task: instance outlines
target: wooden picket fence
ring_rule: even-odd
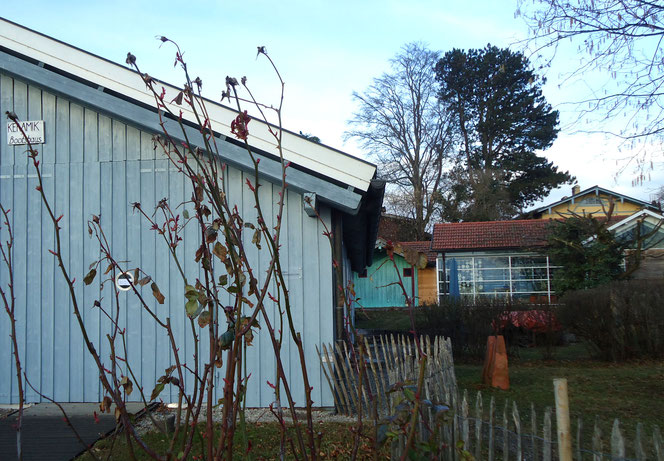
[[[421,337],[420,348],[428,357],[423,392],[419,399],[430,404],[423,405],[417,439],[430,441],[434,436],[442,459],[454,460],[467,459],[468,453],[478,460],[535,460],[550,461],[560,457],[554,409],[546,408],[539,420],[533,403],[524,414],[528,416],[525,423],[515,402],[505,402],[501,414],[492,396],[487,409],[480,391],[471,402],[466,391],[459,395],[454,371],[451,342],[447,337]],[[324,373],[332,391],[337,412],[348,415],[355,415],[360,412],[381,422],[395,413],[395,406],[404,400],[393,390],[395,383],[414,383],[419,373],[418,349],[411,337],[390,335],[370,338],[362,337],[358,339],[361,343],[352,348],[345,343],[324,346],[318,352]],[[584,422],[578,418],[573,434],[568,434],[574,441],[571,457],[559,459],[624,461],[664,460],[664,446],[659,428],[655,425],[647,435],[643,424],[637,424],[635,436],[631,443],[627,443],[619,421],[615,420],[610,432],[603,433],[599,420],[592,427],[592,437],[584,438]],[[392,459],[400,458],[405,448],[405,437],[400,436],[392,442]],[[437,407],[433,402],[444,403],[450,407],[448,418],[437,418]],[[360,360],[364,362],[364,376],[358,373]]]
[[[394,383],[416,381],[419,373],[419,354],[418,349],[412,337],[404,335],[385,335],[371,338],[362,337],[357,341],[362,341],[364,347],[361,351],[357,345],[353,350],[344,342],[322,346],[322,351],[317,349],[323,370],[334,397],[335,406],[338,412],[347,415],[354,415],[359,411],[367,415],[373,414],[375,404],[377,413],[384,416],[393,413],[394,401],[389,391]],[[449,401],[456,390],[456,377],[454,371],[450,338],[420,336],[420,348],[428,358],[428,364],[425,371],[425,381],[426,393],[430,400]],[[360,376],[358,362],[364,360],[366,373]],[[364,379],[369,381],[368,387]]]
[[[472,454],[476,459],[499,460],[537,460],[550,461],[559,457],[557,436],[555,426],[552,422],[553,410],[550,406],[544,410],[540,424],[533,404],[530,405],[528,427],[522,423],[521,414],[515,402],[505,401],[501,414],[498,415],[494,397],[491,397],[488,410],[483,409],[484,401],[480,391],[476,395],[473,407],[465,390],[463,396],[455,402],[455,424],[459,440],[463,441],[464,449]],[[618,419],[614,420],[610,434],[603,433],[600,422],[596,419],[592,429],[592,438],[590,443],[586,444],[583,431],[584,425],[582,418],[578,418],[573,433],[573,450],[571,459],[599,461],[605,459],[614,461],[625,460],[641,461],[646,460],[664,461],[664,446],[659,426],[653,426],[650,436],[647,435],[642,423],[637,423],[635,437],[630,445],[626,439]]]

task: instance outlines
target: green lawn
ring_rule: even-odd
[[[555,348],[556,361],[541,361],[541,351],[533,349],[522,349],[521,358],[511,359],[509,365],[510,388],[507,392],[481,385],[482,364],[456,364],[455,368],[460,389],[468,390],[473,409],[477,390],[482,391],[485,410],[492,395],[495,399],[501,418],[504,401],[516,401],[522,419],[530,433],[530,402],[534,404],[540,425],[544,408],[555,407],[553,389],[553,378],[566,378],[568,382],[571,415],[574,434],[576,434],[577,417],[581,417],[583,421],[584,442],[589,444],[592,433],[592,427],[597,417],[605,436],[603,440],[608,441],[613,420],[618,417],[623,432],[631,442],[636,431],[637,422],[643,423],[647,439],[651,440],[653,426],[657,424],[664,429],[664,362],[641,362],[614,364],[590,360],[583,352],[582,345]]]
[[[630,441],[634,437],[637,422],[643,423],[649,445],[653,426],[657,424],[664,430],[664,362],[641,361],[616,364],[592,360],[582,342],[554,348],[554,360],[542,360],[544,350],[537,348],[511,348],[509,361],[510,390],[504,391],[487,387],[481,383],[482,362],[464,363],[460,360],[455,360],[455,368],[460,389],[469,391],[471,411],[474,411],[476,392],[481,391],[483,396],[485,415],[488,414],[489,400],[491,396],[495,398],[501,421],[504,401],[516,402],[524,425],[530,433],[530,403],[534,404],[540,426],[544,409],[549,406],[554,408],[553,378],[564,378],[568,380],[569,396],[573,430],[576,438],[577,417],[583,417],[584,439],[589,443],[592,433],[592,427],[597,417],[604,435],[606,449],[614,418],[620,419],[621,429]],[[387,330],[406,332],[410,330],[410,322],[406,310],[369,311],[365,310],[357,313],[356,324],[358,328]],[[416,310],[416,321],[422,321]],[[555,415],[553,423],[555,431]]]

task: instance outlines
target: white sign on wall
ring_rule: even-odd
[[[22,128],[31,144],[42,144],[45,142],[44,129],[44,123],[43,119],[38,121],[24,121],[20,122],[21,128]],[[7,123],[7,139],[9,145],[22,145],[27,144],[26,139],[16,123],[11,121]]]

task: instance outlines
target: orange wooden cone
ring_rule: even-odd
[[[505,390],[509,390],[509,382],[508,361],[504,336],[497,336],[495,347],[495,353],[493,363],[493,369],[491,375],[491,386]]]
[[[491,385],[491,377],[494,364],[495,350],[496,339],[495,336],[489,336],[487,339],[487,345],[483,368],[482,375],[482,381],[484,384]]]

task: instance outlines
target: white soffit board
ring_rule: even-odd
[[[156,107],[154,96],[147,91],[141,77],[134,71],[30,30],[4,20],[0,18],[0,45],[24,55],[124,95],[131,99]],[[320,144],[314,143],[288,132],[283,132],[282,145],[283,156],[288,161],[364,191],[368,189],[370,182],[377,168],[372,164]],[[267,124],[254,118],[250,128],[249,144],[272,155],[279,155],[274,137],[269,132]],[[213,130],[231,137],[230,126],[238,113],[213,102],[206,101]],[[195,115],[185,107],[171,105],[176,114],[182,109],[184,118],[195,123]],[[166,91],[165,101],[172,101],[179,91],[176,87],[164,84]]]

